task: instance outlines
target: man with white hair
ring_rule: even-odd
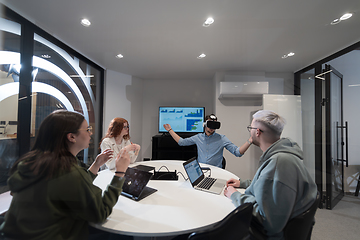
[[[247,187],[243,195],[233,187],[240,187],[241,180],[233,179],[228,180],[224,194],[231,199],[236,206],[249,202],[253,203],[254,210],[250,233],[261,232],[266,235],[266,239],[283,239],[283,229],[289,220],[297,216],[310,208],[315,201],[317,194],[317,186],[308,172],[303,163],[303,153],[297,143],[288,138],[280,138],[283,129],[285,124],[285,119],[272,111],[266,110],[262,110],[254,114],[251,125],[247,127],[251,135],[253,144],[261,148],[263,154],[260,158],[261,164],[249,186],[244,186],[246,181],[241,184],[242,187]]]

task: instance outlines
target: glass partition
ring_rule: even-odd
[[[6,184],[9,170],[20,155],[29,151],[33,145],[40,124],[47,115],[58,109],[65,109],[82,113],[93,130],[93,135],[89,148],[80,152],[77,157],[88,165],[92,163],[98,152],[98,144],[101,136],[102,114],[102,95],[104,70],[72,49],[9,9],[0,4],[0,126],[0,194],[8,190]]]
[[[12,165],[18,158],[17,128],[18,120],[18,101],[19,83],[20,61],[20,51],[21,29],[21,25],[9,18],[5,18],[1,10],[0,21],[0,114],[0,193],[1,193],[7,190],[6,181],[8,177],[8,172]]]
[[[40,124],[45,117],[55,110],[60,109],[66,109],[70,111],[76,111],[82,113],[89,124],[96,131],[95,117],[96,91],[97,82],[100,83],[100,71],[94,68],[90,65],[72,55],[63,49],[35,33],[34,40],[33,72],[32,95],[31,134],[35,137]],[[87,163],[91,163],[94,159],[94,153],[96,153],[96,146],[95,148],[93,140],[89,148],[81,152],[77,157]]]

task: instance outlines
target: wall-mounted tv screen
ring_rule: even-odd
[[[172,129],[177,133],[200,133],[204,131],[203,124],[205,116],[205,107],[167,107],[161,106],[163,107],[159,107],[159,133],[165,133],[167,132],[163,126],[165,124],[170,124]]]

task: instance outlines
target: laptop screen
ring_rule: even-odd
[[[194,159],[191,159],[184,164],[185,171],[186,171],[189,178],[192,184],[194,184],[194,182],[200,178],[203,174],[202,170],[196,158],[192,158]]]
[[[123,190],[122,191],[134,197],[138,197],[146,186],[152,175],[152,173],[147,172],[132,168],[128,168],[125,174],[126,179],[123,186]]]

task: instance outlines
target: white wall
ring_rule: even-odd
[[[142,137],[142,142],[141,142],[143,158],[151,158],[152,154],[151,147],[151,140],[153,136],[158,134],[158,110],[159,106],[205,106],[205,115],[213,113],[213,106],[214,86],[212,80],[144,80],[143,93],[143,105],[142,110],[143,114]]]
[[[262,108],[257,99],[218,99],[219,91],[219,82],[224,80],[225,73],[216,73],[213,79],[205,80],[147,80],[133,79],[131,76],[112,71],[107,71],[105,89],[104,116],[104,131],[112,118],[117,117],[123,117],[130,121],[132,141],[141,145],[141,151],[137,160],[140,161],[144,158],[151,158],[152,153],[151,146],[151,140],[153,136],[158,134],[158,106],[205,106],[206,114],[215,113],[222,124],[218,132],[227,136],[235,145],[240,146],[248,139],[249,134],[246,128],[250,123],[253,112]],[[257,81],[261,78],[264,81],[270,81],[269,93],[278,94],[293,94],[293,73],[274,73],[268,74],[263,72],[249,73],[237,73],[227,73],[226,75],[233,75],[231,78],[235,81]],[[241,178],[246,179],[252,178],[258,167],[258,160],[262,153],[260,149],[252,145],[245,155],[238,159],[226,150],[224,152],[224,156],[227,161],[227,165],[226,169],[234,173]]]
[[[215,98],[215,111],[219,121],[222,123],[221,128],[216,132],[226,135],[235,145],[240,146],[248,139],[250,135],[246,128],[250,124],[253,112],[262,109],[262,100],[251,98],[218,99],[220,81],[224,81],[225,77],[227,81],[241,82],[264,81],[269,81],[269,94],[293,94],[293,73],[274,73],[268,74],[264,72],[243,72],[229,73],[219,72],[214,76],[214,81],[216,85]],[[232,172],[243,179],[252,179],[258,167],[258,161],[262,153],[262,151],[257,147],[253,145],[248,150],[241,158],[237,158],[226,150],[223,152],[227,162],[226,169]]]
[[[105,80],[104,106],[103,131],[104,136],[111,120],[116,117],[121,117],[129,121],[131,141],[135,143],[141,144],[142,134],[142,127],[143,115],[142,111],[143,99],[143,80],[124,74],[110,70],[107,70]],[[142,159],[142,148],[137,159],[137,160]]]

